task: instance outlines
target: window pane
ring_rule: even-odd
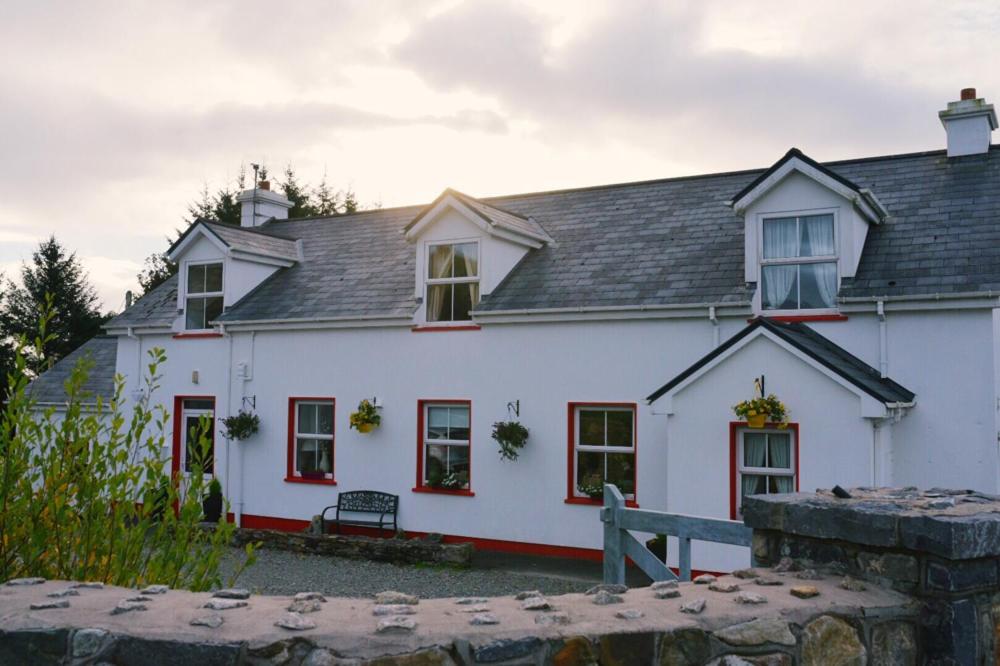
[[[185,471],[191,472],[195,464],[199,462],[204,475],[213,473],[214,453],[214,432],[212,427],[213,421],[211,417],[199,415],[190,415],[185,418],[186,437],[185,456]]]
[[[605,446],[605,412],[598,410],[589,410],[581,409],[579,412],[579,426],[578,441],[580,445],[595,446]]]
[[[330,403],[325,403],[317,406],[317,431],[319,434],[332,435],[333,431],[333,405]]]
[[[767,484],[767,477],[760,475],[742,475],[741,480],[741,499],[753,495],[766,493]]]
[[[191,330],[198,330],[206,328],[205,317],[205,298],[188,298],[186,304],[186,313],[185,328]]]
[[[763,266],[762,271],[762,303],[764,309],[797,309],[798,275],[798,265],[779,265],[777,266]]]
[[[470,437],[470,428],[469,409],[466,407],[453,407],[448,409],[449,415],[449,432],[448,439],[455,440],[468,441]]]
[[[452,306],[453,291],[454,286],[450,284],[443,285],[428,285],[427,294],[427,320],[432,322],[437,321],[453,321]]]
[[[614,453],[612,454],[607,454],[607,466],[606,481],[615,484],[623,494],[634,494],[635,486],[635,477],[634,454],[630,453]]]
[[[448,407],[427,407],[427,439],[448,439]]]
[[[765,467],[767,459],[767,435],[763,433],[753,433],[747,432],[743,434],[743,446],[744,450],[743,461],[743,467]]]
[[[187,276],[187,290],[189,294],[201,293],[205,293],[205,265],[189,265]]]
[[[452,246],[447,245],[430,246],[429,265],[428,278],[435,279],[448,278],[452,277],[453,267],[453,255]]]
[[[800,281],[801,285],[800,296],[800,305],[801,309],[820,308],[834,308],[837,291],[837,282],[836,263],[830,262],[828,263],[804,264],[800,266]]]
[[[794,491],[794,481],[792,476],[773,476],[769,478],[768,493],[789,493]]]
[[[426,447],[427,451],[427,455],[425,461],[425,482],[429,485],[434,486],[439,484],[446,474],[447,464],[447,447],[442,445],[430,445]]]
[[[763,223],[763,255],[764,259],[785,258],[793,258],[798,256],[797,237],[797,221],[793,216],[786,218],[775,218],[765,219]]]
[[[222,314],[223,308],[223,297],[212,297],[205,299],[204,328],[208,328],[210,323],[216,319]]]
[[[576,477],[578,486],[598,486],[603,483],[604,475],[604,454],[596,452],[578,452],[577,457],[577,473]]]
[[[301,473],[319,473],[330,474],[333,470],[332,441],[307,438],[297,438],[296,443],[296,470]]]
[[[769,449],[768,466],[772,468],[787,469],[791,469],[791,458],[790,453],[791,449],[790,434],[768,434]]]
[[[800,218],[800,256],[830,256],[835,255],[833,214],[807,216]]]
[[[205,273],[205,292],[222,292],[223,265],[221,263],[215,264],[204,265]]]
[[[454,300],[453,321],[469,321],[471,317],[470,313],[473,308],[478,302],[478,283],[454,284]]]
[[[183,400],[183,408],[187,410],[214,410],[214,400],[194,399]]]
[[[634,415],[632,411],[610,410],[607,413],[607,446],[631,447],[633,444],[633,429]]]
[[[297,407],[298,411],[298,432],[308,434],[317,434],[317,405],[308,403],[298,403]]]
[[[470,467],[469,462],[469,447],[465,446],[448,446],[448,472],[455,474],[463,481],[463,484],[467,484],[469,471]]]
[[[478,268],[477,243],[464,243],[453,246],[454,250],[454,277],[474,277],[478,276]]]

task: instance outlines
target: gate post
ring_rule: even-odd
[[[619,526],[619,517],[625,506],[625,501],[623,496],[613,484],[604,484],[604,507],[601,513],[601,519],[604,523],[603,576],[604,584],[625,584],[625,550],[624,537]]]

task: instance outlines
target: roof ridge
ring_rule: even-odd
[[[296,243],[297,239],[268,233],[259,227],[245,227],[241,225],[235,225],[214,220],[210,220],[202,219],[195,222],[196,223],[199,221],[205,224],[217,226],[225,229],[254,234],[279,240],[284,240]]]

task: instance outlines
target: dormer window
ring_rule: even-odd
[[[763,310],[834,309],[838,288],[837,257],[834,213],[762,218],[761,285],[761,305]]]
[[[210,322],[222,314],[224,302],[223,285],[223,263],[219,262],[188,264],[186,276],[185,323],[186,330],[204,330],[210,328]]]
[[[471,319],[470,313],[479,300],[479,242],[462,242],[460,243],[433,244],[427,245],[426,312],[427,322],[446,322],[467,321]]]

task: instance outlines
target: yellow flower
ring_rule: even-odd
[[[756,410],[751,409],[748,413],[748,416],[756,416],[757,414]]]

